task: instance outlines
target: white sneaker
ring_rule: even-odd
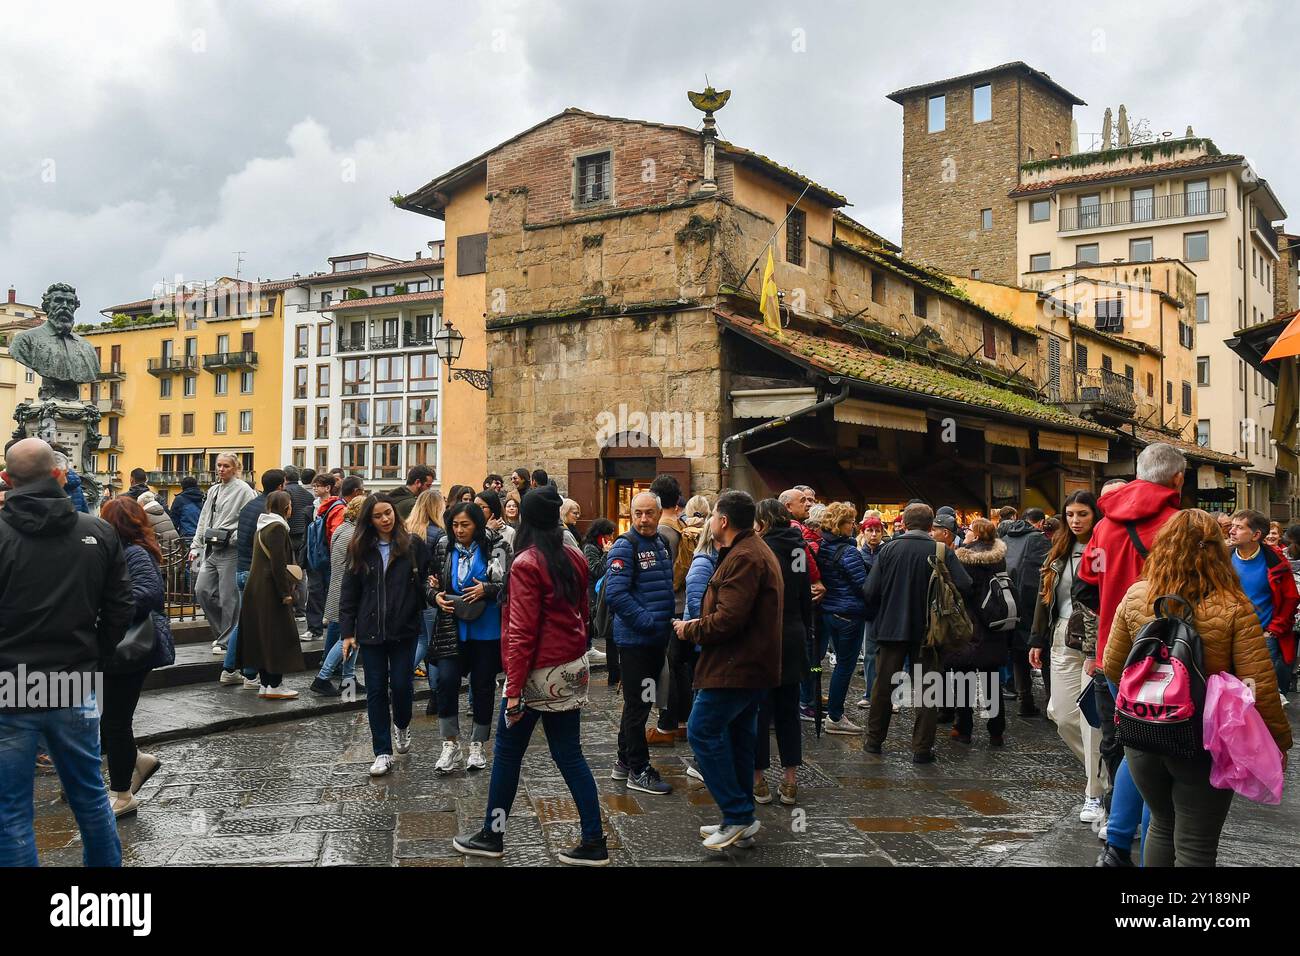
[[[244,679],[242,675],[239,671],[227,671],[223,670],[219,678],[220,685],[234,685],[242,683]]]
[[[218,642],[214,641],[212,645],[212,652],[214,656],[224,656],[227,649]]]
[[[599,650],[593,646],[587,653],[589,664],[603,663],[607,663],[607,654]]]
[[[271,700],[290,700],[295,699],[299,696],[297,690],[292,690],[283,684],[277,687],[272,687],[266,686],[262,687],[259,696],[264,699]]]
[[[837,655],[831,650],[827,655],[827,670],[833,670],[837,664]]]
[[[1080,812],[1079,817],[1080,822],[1090,824],[1098,822],[1102,820],[1104,813],[1102,802],[1100,798],[1085,798],[1084,804]]]
[[[1108,824],[1104,821],[1096,832],[1100,841],[1107,842],[1108,830]]]
[[[394,728],[394,743],[397,753],[401,754],[405,754],[409,752],[411,744],[411,732],[408,726],[406,729]]]
[[[701,772],[699,771],[694,763],[686,763],[686,776],[699,780],[703,782],[704,779]]]
[[[435,771],[439,773],[447,773],[454,772],[460,762],[462,754],[458,741],[445,740],[442,745],[442,750],[439,758],[435,765]]]
[[[373,777],[383,776],[391,772],[393,759],[391,755],[385,754],[378,755],[369,771],[369,775]]]
[[[699,833],[702,840],[715,834],[722,828],[722,824],[712,824],[710,825],[702,825],[699,829]],[[757,833],[760,828],[760,821],[756,821],[745,828],[741,838],[748,839],[752,838]]]
[[[842,716],[838,721],[827,721],[823,728],[825,732],[829,734],[848,735],[857,735],[862,733],[863,729],[849,720],[846,716]]]
[[[1280,693],[1281,706],[1285,708],[1289,705],[1289,701],[1285,693]]]
[[[748,839],[754,836],[760,828],[760,824],[757,820],[748,826],[743,827],[739,825],[726,825],[722,826],[704,840],[703,848],[717,852],[726,849],[744,839]]]
[[[245,678],[243,680],[243,688],[248,689],[253,689],[255,688],[260,689],[262,686],[258,678]]]
[[[487,764],[483,748],[483,743],[475,741],[470,743],[468,756],[466,762],[466,766],[467,770],[476,770],[486,768]]]

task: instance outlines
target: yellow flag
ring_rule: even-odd
[[[781,336],[781,327],[778,292],[774,277],[774,260],[771,246],[769,244],[767,260],[764,270],[761,288],[760,309],[764,319],[764,325],[776,335]]]

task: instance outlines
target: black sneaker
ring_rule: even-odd
[[[865,742],[862,749],[867,753],[879,755],[883,753],[882,745],[869,742]]]
[[[341,696],[341,691],[330,681],[322,679],[318,675],[312,682],[309,689],[312,693],[322,696],[331,697],[337,697]]]
[[[672,787],[663,781],[658,773],[653,767],[649,765],[639,773],[629,773],[627,780],[628,789],[655,795],[666,795],[672,793]]]
[[[1112,845],[1108,844],[1099,856],[1095,865],[1097,867],[1135,867],[1131,857],[1123,854]]]
[[[560,862],[571,865],[588,866],[607,866],[609,862],[606,840],[603,836],[597,840],[589,840],[585,839],[576,847],[562,851],[558,855]]]
[[[453,837],[452,842],[454,849],[463,854],[467,855],[498,859],[504,856],[503,835],[486,830],[481,830],[472,834],[463,834]]]
[[[611,772],[611,779],[618,780],[627,780],[629,777],[629,768],[621,760],[617,760]]]
[[[920,753],[914,753],[911,761],[915,764],[928,764],[936,762],[936,755],[932,750]]]

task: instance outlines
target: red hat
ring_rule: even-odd
[[[884,530],[884,525],[881,519],[875,516],[868,516],[861,522],[861,527],[864,531],[869,529]]]

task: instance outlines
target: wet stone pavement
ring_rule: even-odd
[[[941,726],[936,763],[917,767],[909,761],[910,709],[894,717],[883,757],[863,753],[860,737],[824,736],[817,741],[806,722],[797,807],[759,806],[762,828],[754,847],[715,854],[702,849],[696,829],[719,818],[704,784],[685,775],[688,745],[651,749],[652,761],[675,791],[666,797],[632,792],[610,778],[620,702],[599,678],[583,718],[582,744],[596,777],[613,865],[802,866],[1092,865],[1100,845],[1087,825],[1079,823],[1083,774],[1046,719],[1009,718],[1006,749],[991,751],[981,722],[969,748],[950,740]],[[556,852],[578,841],[577,809],[550,758],[540,724],[525,759],[521,789],[509,821],[503,862],[461,857],[450,846],[450,836],[482,823],[490,770],[441,776],[433,771],[439,746],[436,723],[417,701],[412,753],[397,757],[394,773],[375,780],[366,774],[373,757],[364,712],[335,713],[156,745],[163,766],[141,793],[142,810],[119,824],[126,866],[299,866],[372,865],[435,866],[557,865]],[[1300,802],[1293,770],[1281,807],[1265,807],[1236,798],[1221,847],[1220,865],[1292,865],[1300,836]],[[50,775],[36,781],[38,847],[44,865],[81,865],[81,852],[75,824]],[[859,723],[865,715],[850,705],[849,717]],[[775,794],[779,771],[767,778]],[[848,699],[860,697],[860,678]]]

